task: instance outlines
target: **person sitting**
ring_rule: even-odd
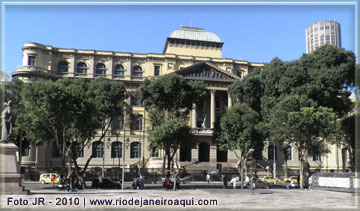
[[[165,186],[167,189],[171,189],[171,181],[169,177],[167,177],[165,181]]]
[[[137,179],[135,177],[134,180],[132,184],[133,189],[137,189]]]

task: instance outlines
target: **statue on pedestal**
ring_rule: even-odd
[[[1,138],[0,143],[9,143],[10,141],[10,136],[12,133],[12,124],[13,120],[12,111],[12,101],[8,101],[10,102],[4,104],[5,109],[2,111],[1,116]]]

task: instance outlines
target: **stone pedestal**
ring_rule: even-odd
[[[19,169],[18,162],[17,164],[16,154],[18,150],[18,148],[15,144],[11,143],[6,143],[8,144],[0,144],[0,194],[3,195],[18,194],[16,195],[23,194],[27,194],[27,191],[24,191],[24,189],[21,185],[21,175]]]

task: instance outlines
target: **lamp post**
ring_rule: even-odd
[[[105,162],[105,151],[103,147],[103,152],[102,161],[103,159],[102,166],[102,177],[104,177],[105,168],[104,170]],[[109,148],[111,140],[112,139],[108,138],[106,144],[107,148]]]
[[[118,160],[118,166],[117,177],[119,180],[120,176],[120,154],[121,152],[119,146],[119,141],[118,140],[119,134],[116,134],[116,141],[118,145],[118,156],[117,154]]]
[[[254,150],[252,147],[249,151],[251,152],[251,179],[250,183],[252,191],[252,195],[254,195],[254,182],[253,167],[253,154]]]
[[[276,148],[275,141],[273,141],[273,176],[275,180],[275,184],[276,182],[276,166],[277,168],[276,163]]]
[[[125,140],[125,128],[124,130],[124,140],[123,155],[123,160],[122,175],[122,190],[124,190],[124,181],[125,183],[124,179],[125,173],[124,175],[125,171],[125,147],[127,150],[128,146],[129,140],[127,137]]]

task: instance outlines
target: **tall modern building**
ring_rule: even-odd
[[[341,48],[341,34],[340,25],[338,22],[334,21],[319,21],[321,22],[317,22],[310,25],[306,28],[306,53],[310,53],[312,52],[319,47],[328,44],[336,47]]]

